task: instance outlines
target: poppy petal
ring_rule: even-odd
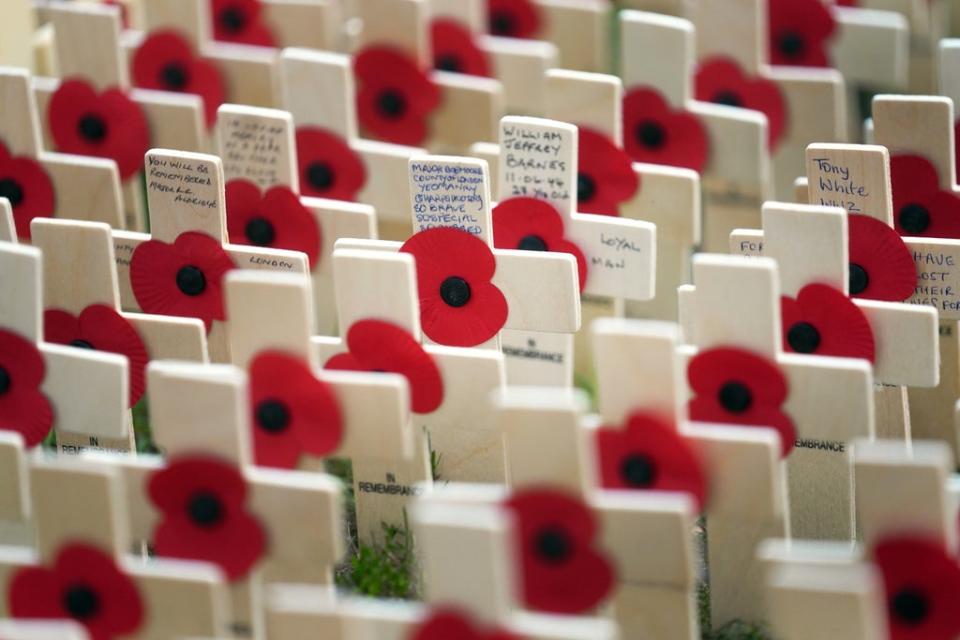
[[[938,172],[932,163],[923,157],[911,155],[898,155],[891,158],[891,174],[895,227],[901,236],[925,237],[960,238],[960,198],[951,192],[940,189]]]
[[[219,41],[271,47],[276,46],[276,40],[270,29],[263,23],[262,14],[262,6],[259,0],[211,0],[211,14],[213,19],[214,33],[214,38]]]
[[[769,45],[771,64],[776,65],[815,67],[825,67],[830,65],[826,51],[827,41],[837,28],[831,11],[819,0],[769,0]]]
[[[0,198],[6,198],[11,205],[18,238],[25,240],[30,240],[30,222],[36,217],[51,217],[55,210],[55,196],[52,182],[41,164],[31,158],[24,156],[13,157],[0,141]]]
[[[840,291],[828,285],[813,283],[802,288],[795,299],[785,296],[781,298],[783,346],[785,351],[830,356],[860,358],[875,362],[875,344],[873,332],[865,314],[854,302]]]
[[[489,17],[489,30],[491,34],[496,36],[528,39],[533,38],[538,34],[541,28],[542,20],[539,8],[530,0],[487,0],[487,13]]]
[[[632,197],[639,187],[639,178],[634,170],[629,156],[605,135],[587,127],[579,126],[578,164],[578,211],[603,215],[619,215],[618,206]]]
[[[439,18],[432,21],[431,26],[431,43],[433,54],[434,66],[437,70],[460,73],[477,76],[486,77],[491,76],[490,66],[485,53],[478,47],[470,30],[454,20]]]
[[[865,215],[852,215],[848,217],[849,233],[850,291],[851,297],[896,302],[905,301],[913,295],[917,281],[917,271],[911,252],[896,231],[880,221]]]
[[[623,113],[625,137],[624,148],[633,161],[687,168],[700,172],[704,169],[709,154],[709,144],[706,129],[697,116],[681,110],[672,111],[660,93],[650,88],[636,88],[627,93],[623,100]]]
[[[296,132],[296,142],[301,191],[306,196],[351,201],[355,201],[366,182],[366,168],[362,160],[343,139],[331,132],[317,127],[299,127]]]

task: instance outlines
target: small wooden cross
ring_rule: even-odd
[[[36,25],[36,18],[34,9],[29,2],[12,2],[5,10],[5,27],[9,29],[10,33],[5,35],[4,41],[0,46],[0,65],[6,65],[31,69],[34,65],[33,42]]]
[[[19,433],[12,431],[0,431],[0,476],[2,480],[0,492],[0,544],[27,545],[32,535],[29,526],[30,509],[27,460],[23,438]]]
[[[13,210],[9,200],[5,198],[0,198],[0,241],[5,242],[10,242],[14,243],[18,242],[17,232],[13,216]]]

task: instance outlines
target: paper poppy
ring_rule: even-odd
[[[275,38],[271,30],[263,21],[262,13],[263,9],[260,0],[211,0],[211,9],[214,31],[214,39],[219,41],[272,47],[276,45]]]
[[[122,571],[113,557],[98,548],[84,543],[75,542],[60,546],[51,567],[25,567],[15,571],[10,580],[7,597],[10,616],[22,619],[72,620],[84,627],[91,640],[106,640],[135,633],[141,626],[146,615],[145,604],[133,580]]]
[[[162,30],[150,34],[134,54],[132,64],[133,83],[141,88],[199,95],[203,100],[206,126],[211,127],[216,120],[218,107],[225,101],[225,85],[219,69],[211,62],[198,57],[190,43],[175,30]]]
[[[435,70],[487,77],[491,75],[490,66],[485,53],[478,47],[471,31],[454,20],[440,18],[432,21],[431,26],[431,43]]]
[[[917,279],[916,267],[910,251],[896,231],[882,222],[865,215],[849,215],[848,219],[849,233],[849,289],[851,297],[896,302],[903,301],[911,297],[915,290]]]
[[[564,224],[562,216],[549,202],[532,197],[514,197],[500,202],[493,210],[492,215],[495,247],[514,250],[545,251],[563,252],[574,256],[577,262],[580,291],[583,291],[588,273],[587,260],[578,246],[564,238]]]
[[[690,420],[705,422],[774,428],[780,436],[782,457],[788,455],[793,448],[796,436],[793,420],[780,409],[789,394],[788,382],[775,363],[757,354],[739,348],[720,347],[699,352],[690,362],[687,371],[688,382],[693,393],[688,405]]]
[[[709,153],[709,145],[706,130],[699,118],[683,110],[672,110],[660,93],[650,88],[638,88],[630,91],[623,99],[623,113],[625,138],[624,147],[626,152],[634,161],[687,168],[700,172],[706,163]]]
[[[186,232],[179,235],[172,244],[151,240],[140,244],[133,252],[130,267],[130,278],[134,295],[141,309],[147,313],[201,318],[209,331],[213,320],[225,320],[225,311],[223,297],[223,278],[235,265],[220,243],[204,233]]]
[[[112,159],[116,162],[122,179],[126,180],[142,170],[145,154],[149,148],[150,137],[148,123],[142,109],[119,88],[110,88],[98,94],[90,84],[83,80],[74,78],[64,80],[49,100],[48,119],[50,131],[57,148],[61,152]]]
[[[487,6],[490,34],[496,36],[518,38],[534,38],[539,32],[542,22],[539,9],[531,0],[487,0]]]
[[[487,244],[469,233],[450,227],[438,227],[416,233],[402,245],[401,250],[415,257],[421,319],[424,333],[435,342],[451,346],[476,346],[494,337],[504,327],[508,314],[507,302],[503,294],[491,281],[496,269],[496,259]]]
[[[577,187],[578,197],[578,211],[603,215],[619,216],[619,204],[630,199],[636,192],[639,186],[639,178],[633,169],[632,162],[628,155],[603,134],[590,128],[579,126],[579,137]]]
[[[828,285],[813,283],[805,286],[799,291],[796,299],[785,296],[781,297],[782,330],[784,351],[815,355],[860,358],[875,362],[875,344],[873,332],[865,314],[851,299],[838,290]]]
[[[525,607],[540,611],[567,614],[580,614],[595,608],[612,592],[615,580],[613,567],[605,555],[594,548],[598,534],[598,526],[591,510],[578,498],[558,490],[546,488],[532,488],[515,492],[505,505],[515,517],[517,533],[517,549],[521,555],[522,594]]]
[[[355,201],[366,182],[366,168],[361,158],[342,138],[330,131],[317,127],[299,127],[296,132],[296,142],[301,194],[305,196],[351,201]]]
[[[371,46],[361,51],[354,59],[354,69],[358,84],[357,101],[357,110],[359,121],[365,130],[384,141],[406,145],[420,145],[427,136],[427,117],[441,104],[440,90],[416,63],[413,59],[398,49],[385,46]]]
[[[34,159],[24,156],[13,156],[0,141],[0,198],[6,198],[11,206],[18,238],[23,239],[31,239],[30,223],[34,218],[52,216],[55,209],[55,196],[52,182],[41,164]]]
[[[303,454],[326,457],[337,449],[343,437],[343,422],[338,399],[329,385],[316,377],[308,364],[299,358],[277,351],[263,351],[255,357],[250,366],[250,408],[252,419],[255,461],[257,465],[290,469],[295,468]]]
[[[703,62],[698,66],[695,79],[695,91],[697,100],[758,111],[764,114],[768,121],[768,145],[771,151],[775,150],[786,130],[787,112],[786,102],[778,86],[773,82],[765,78],[748,76],[734,60],[722,57],[714,57]]]
[[[225,197],[228,233],[231,243],[297,251],[306,253],[312,270],[320,259],[321,239],[321,229],[314,215],[301,203],[300,198],[287,187],[281,185],[273,186],[262,195],[258,186],[252,182],[242,179],[235,179],[228,182],[225,189]]]
[[[706,500],[707,488],[706,476],[701,456],[672,424],[655,415],[644,412],[635,412],[628,417],[625,426],[601,426],[596,433],[601,483],[604,489],[676,491],[689,493],[696,502],[698,510],[702,510]]]
[[[40,386],[45,376],[45,362],[35,344],[12,332],[0,328],[0,430],[15,431],[22,436],[28,448],[41,443],[50,430],[53,420],[53,412],[50,402],[40,390]]]
[[[239,469],[215,458],[202,456],[184,456],[170,461],[166,467],[155,472],[149,477],[147,489],[150,500],[161,515],[153,534],[154,547],[158,556],[210,562],[220,567],[229,580],[234,581],[247,575],[264,553],[266,545],[266,534],[260,522],[247,511],[248,487]]]
[[[44,312],[44,341],[46,342],[112,353],[127,357],[129,374],[129,407],[134,406],[144,393],[146,385],[145,371],[149,358],[144,342],[133,325],[125,318],[110,307],[102,304],[87,305],[78,317],[62,309],[49,309]]]
[[[922,157],[914,155],[898,155],[892,157],[890,164],[893,198],[895,229],[903,236],[912,236],[950,238],[960,238],[960,199],[950,191],[941,190],[938,172],[932,163]]]
[[[478,625],[466,614],[458,610],[446,608],[433,611],[415,630],[410,640],[520,640],[519,637],[507,631],[496,629],[483,629]]]
[[[402,374],[409,382],[412,410],[422,414],[433,412],[442,404],[444,396],[444,385],[442,375],[434,359],[412,335],[402,327],[389,322],[373,319],[364,319],[353,323],[347,332],[346,341],[349,351],[334,356],[327,361],[324,368],[338,370],[371,371]]]
[[[830,9],[819,0],[769,0],[769,44],[771,64],[776,65],[814,67],[828,67],[830,63],[826,50],[827,45],[836,28],[836,24]]]
[[[952,640],[960,634],[960,618],[957,614],[956,604],[960,598],[960,569],[955,558],[938,542],[921,538],[899,537],[882,540],[874,547],[873,556],[883,578],[891,640]]]

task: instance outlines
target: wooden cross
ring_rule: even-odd
[[[236,202],[228,205],[227,212],[231,241],[235,243],[294,250],[307,250],[312,276],[315,325],[319,333],[325,335],[334,333],[336,328],[331,256],[335,242],[339,237],[366,238],[376,237],[374,208],[370,206],[325,199],[299,197],[302,171],[298,171],[292,118],[289,112],[236,105],[222,105],[218,113],[218,133],[220,155],[223,160],[227,193],[235,193]],[[276,199],[270,203],[266,194],[276,190],[291,199],[292,194],[304,208],[271,215],[270,206],[278,206]],[[260,204],[252,215],[244,215],[244,209],[251,208],[247,200],[255,197],[252,188],[245,189],[250,183],[259,190]],[[291,216],[295,214],[311,216],[302,221]],[[289,232],[282,228],[289,223]]]
[[[368,598],[340,597],[328,590],[287,585],[273,587],[268,594],[267,629],[269,637],[279,640],[292,640],[318,631],[331,640],[350,640],[363,637],[375,637],[382,640],[400,640],[413,637],[441,615],[459,621],[474,633],[495,634],[498,630],[534,640],[612,640],[619,636],[616,625],[604,618],[563,616],[518,611],[516,603],[516,563],[511,539],[513,524],[498,505],[474,501],[468,504],[457,502],[459,491],[442,492],[436,497],[420,497],[412,510],[412,523],[422,551],[423,582],[426,590],[425,603],[386,603]],[[450,562],[451,554],[457,555],[461,560],[455,568]],[[498,496],[484,495],[484,500],[497,500]],[[461,579],[465,571],[472,575],[470,580]],[[484,494],[502,494],[496,490]]]
[[[559,68],[591,72],[606,72],[609,67],[612,47],[608,32],[613,9],[605,2],[570,3],[557,0],[535,0],[535,4],[541,15],[541,32],[536,36],[555,45],[559,54]]]
[[[5,10],[5,24],[11,31],[0,45],[0,65],[6,65],[30,69],[34,66],[33,43],[34,34],[36,27],[36,18],[33,7],[27,2],[12,2]]]
[[[0,624],[0,634],[11,640],[84,640],[88,637],[83,627],[77,623],[69,622],[26,620],[21,621],[11,620],[2,620]]]
[[[786,386],[786,399],[772,400],[775,418],[783,425],[792,424],[792,429],[781,430],[782,439],[795,432],[796,442],[783,442],[783,454],[789,454],[788,465],[791,487],[791,523],[797,538],[852,540],[854,533],[850,456],[846,442],[857,437],[874,437],[873,370],[867,360],[783,353],[779,278],[776,263],[771,259],[700,255],[694,258],[695,291],[692,295],[691,332],[686,339],[700,351],[731,347],[746,350],[764,358],[781,372]],[[720,411],[724,422],[736,424],[737,411]],[[706,376],[752,375],[744,372],[727,371]],[[721,406],[740,407],[737,403],[716,397]],[[721,371],[727,359],[714,356],[714,360]]]
[[[13,216],[13,211],[9,200],[5,198],[0,198],[0,241],[18,243],[17,232]]]
[[[11,607],[11,601],[29,598],[42,605],[45,597],[65,598],[63,605],[60,601],[47,604],[49,608],[64,607],[60,619],[72,619],[82,624],[89,612],[84,605],[93,599],[94,607],[108,599],[122,597],[123,591],[96,592],[101,586],[82,583],[89,573],[78,575],[60,564],[65,552],[84,558],[100,556],[95,565],[84,559],[89,571],[99,571],[101,580],[111,582],[115,590],[117,581],[130,580],[136,594],[134,602],[128,599],[111,602],[114,607],[138,607],[140,614],[126,609],[129,616],[114,615],[112,625],[122,625],[123,634],[133,638],[200,636],[219,636],[228,632],[229,609],[227,587],[216,567],[197,562],[137,558],[127,554],[130,538],[122,477],[116,468],[92,464],[87,460],[62,458],[34,458],[30,464],[29,475],[32,517],[36,535],[31,547],[0,547],[0,584],[6,596],[0,600],[0,616],[24,617]],[[16,577],[38,569],[52,570],[60,580],[80,581],[69,594],[43,592],[17,583]],[[115,563],[118,577],[109,578],[103,574],[108,562]]]
[[[222,270],[227,263],[237,268],[281,271],[303,274],[309,273],[308,260],[303,253],[230,244],[227,240],[222,161],[217,156],[153,149],[146,156],[147,199],[149,203],[151,234],[115,230],[113,235],[121,303],[125,310],[204,318],[208,327],[207,337],[210,359],[216,362],[229,361],[229,352],[224,324],[221,288]],[[139,293],[131,278],[132,265],[136,260],[141,268],[138,272],[143,279]],[[196,264],[198,250],[190,247],[201,246],[204,264]],[[196,300],[204,301],[202,308],[195,305]],[[143,308],[143,299],[148,301],[148,309]],[[183,238],[190,238],[185,249]]]
[[[22,164],[27,159],[38,163],[49,180],[53,195],[53,206],[43,214],[54,217],[105,222],[116,228],[123,228],[124,216],[119,177],[116,165],[112,160],[44,151],[36,101],[31,85],[31,76],[24,69],[0,68],[0,102],[3,106],[4,117],[0,121],[0,143],[17,164]],[[28,185],[8,184],[3,191],[9,196],[17,199],[17,205],[31,206],[28,199],[32,194]],[[29,221],[25,215],[20,225],[22,241],[29,240]]]
[[[29,545],[32,534],[29,525],[30,510],[27,459],[23,437],[19,433],[12,431],[0,431],[0,478],[2,482],[0,492],[0,544],[9,545]]]
[[[402,527],[408,495],[370,490],[384,479],[383,469],[393,472],[395,463],[400,467],[415,465],[417,460],[427,469],[425,480],[429,481],[429,459],[415,456],[413,423],[411,419],[408,384],[399,375],[377,375],[328,370],[319,375],[319,367],[326,359],[318,355],[311,341],[310,289],[308,281],[301,277],[284,274],[237,272],[227,278],[227,307],[232,320],[229,327],[233,363],[251,373],[251,427],[257,449],[256,462],[265,465],[270,444],[257,430],[272,434],[269,415],[263,418],[265,400],[254,406],[259,393],[254,386],[262,383],[254,378],[257,360],[263,354],[277,351],[305,362],[318,379],[331,390],[339,409],[342,438],[326,453],[303,449],[296,468],[313,469],[320,457],[342,457],[352,460],[358,536],[365,542],[379,539],[382,521]],[[296,420],[297,407],[285,402],[282,407],[289,420]],[[396,481],[405,487],[414,484],[402,478]],[[328,428],[323,424],[313,424],[316,429]]]

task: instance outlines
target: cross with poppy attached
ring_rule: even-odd
[[[514,520],[499,502],[504,492],[501,487],[452,485],[418,498],[411,508],[411,520],[421,559],[425,602],[383,602],[368,598],[344,597],[325,590],[286,585],[276,587],[270,592],[267,615],[269,637],[278,640],[295,640],[322,631],[329,640],[350,640],[363,637],[393,640],[610,640],[620,637],[613,622],[600,617],[575,617],[523,611],[518,599],[518,568]]]
[[[130,538],[121,476],[117,469],[80,459],[36,457],[30,460],[29,476],[32,520],[36,537],[29,546],[0,546],[0,615],[17,619],[72,620],[81,625],[92,640],[106,640],[117,637],[142,638],[220,636],[229,634],[228,588],[219,569],[204,563],[148,558],[129,554]]]
[[[218,156],[154,149],[146,155],[147,195],[150,212],[151,234],[114,230],[113,238],[122,307],[129,311],[202,319],[206,328],[209,356],[215,363],[229,360],[229,352],[224,324],[227,318],[223,298],[223,278],[230,269],[254,269],[280,271],[306,275],[309,271],[308,256],[299,252],[228,243],[222,162]]]
[[[232,319],[229,329],[233,362],[249,372],[248,411],[254,462],[257,466],[291,470],[316,468],[322,458],[339,457],[352,460],[359,539],[371,542],[382,534],[381,522],[404,526],[403,508],[410,492],[384,493],[372,489],[384,486],[385,475],[412,458],[419,459],[429,481],[429,458],[414,456],[415,433],[410,411],[412,384],[399,375],[377,375],[318,369],[327,358],[318,358],[311,341],[312,325],[309,281],[301,277],[282,274],[238,272],[227,278],[227,305]],[[403,349],[410,344],[397,344],[405,336],[392,333],[377,347]],[[408,491],[411,485],[399,473],[397,481]],[[384,508],[384,504],[401,506],[395,510]],[[378,369],[391,370],[384,362]],[[344,365],[343,369],[361,369]]]
[[[0,101],[4,106],[4,116],[0,121],[0,197],[6,198],[12,207],[18,238],[26,243],[30,238],[30,221],[37,217],[53,217],[77,219],[93,219],[120,228],[125,224],[119,176],[115,163],[111,160],[79,155],[44,151],[38,113],[29,73],[23,69],[0,68]]]
[[[289,112],[236,105],[222,105],[218,118],[218,136],[226,183],[227,231],[233,244],[300,251],[308,256],[312,278],[315,322],[318,333],[326,335],[334,332],[336,325],[331,256],[335,242],[339,237],[362,238],[376,237],[376,216],[372,206],[303,196],[300,178],[305,176],[298,170],[292,117]]]

